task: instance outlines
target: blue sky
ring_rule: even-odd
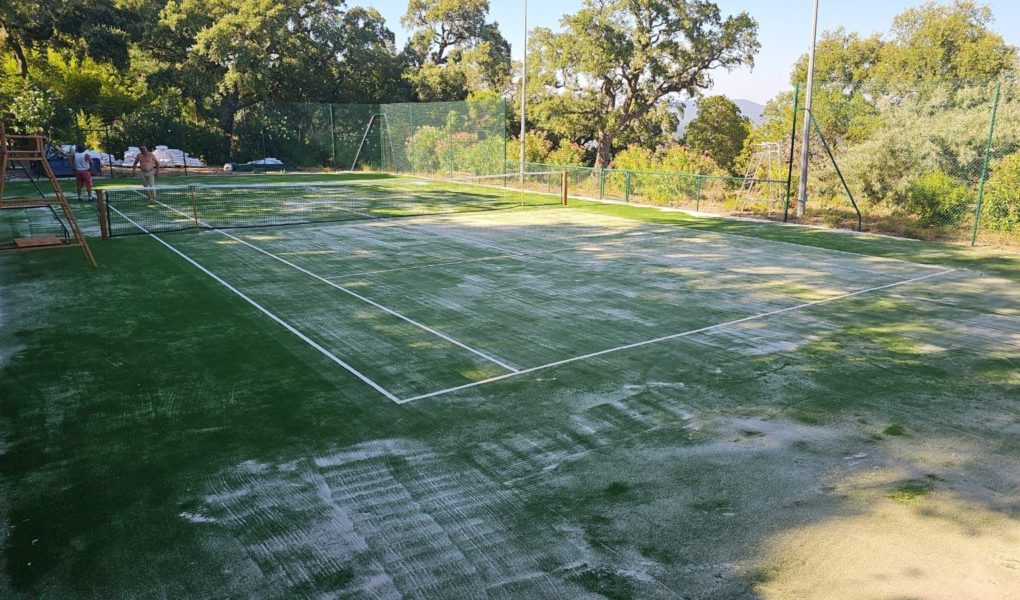
[[[788,86],[790,69],[796,58],[806,51],[809,43],[812,0],[715,0],[725,15],[747,10],[759,23],[759,39],[762,45],[753,70],[743,69],[728,74],[724,71],[714,74],[715,85],[711,93],[724,94],[735,99],[746,99],[763,103]],[[920,5],[923,0],[820,0],[819,31],[841,27],[867,34],[887,31],[894,16],[908,8]],[[490,19],[498,22],[505,38],[511,43],[514,59],[520,58],[523,37],[522,0],[490,0]],[[538,26],[558,29],[561,16],[574,12],[581,6],[581,0],[529,0],[529,29]],[[990,6],[995,16],[994,30],[1003,35],[1008,43],[1020,46],[1020,3],[1016,0],[987,0],[983,3]],[[348,0],[348,5],[372,5],[381,12],[397,37],[398,45],[402,47],[407,37],[399,22],[407,6],[406,0]]]

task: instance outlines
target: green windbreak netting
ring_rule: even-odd
[[[236,122],[233,155],[255,162],[270,158],[289,168],[371,169],[410,173],[454,175],[481,175],[502,173],[505,156],[505,130],[506,108],[502,98],[450,102],[379,104],[353,104],[263,103],[241,111]],[[270,160],[268,166],[278,164]]]

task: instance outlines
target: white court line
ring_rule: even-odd
[[[119,215],[135,226],[228,289],[247,302],[268,317],[283,327],[336,364],[340,366],[377,391],[390,400],[398,404],[402,402],[393,394],[341,359],[336,356],[285,321],[228,283],[193,259],[149,231],[116,208],[111,206]]]
[[[957,271],[955,268],[943,271],[840,295],[829,298],[762,313],[696,329],[620,346],[524,369],[517,372],[501,375],[400,400],[398,403],[402,404],[446,394],[521,375],[625,350],[715,330],[746,322],[765,318],[843,299],[928,279]]]
[[[355,273],[332,276],[326,278],[331,280],[393,272],[398,271],[414,270],[423,269],[440,266],[445,266],[476,262],[506,259],[511,259],[518,260],[520,257],[509,255],[503,255],[499,256],[494,256],[445,262],[431,263],[425,263],[413,266]]]
[[[404,321],[474,354],[513,373],[518,373],[518,369],[492,356],[465,344],[448,335],[399,313],[351,290],[285,259],[220,229],[214,228],[203,222],[198,221],[212,230],[255,250],[347,294]],[[178,211],[162,203],[157,201],[161,205],[171,210]]]

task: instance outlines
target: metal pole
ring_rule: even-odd
[[[803,131],[801,157],[800,179],[798,189],[797,217],[802,217],[806,207],[809,152],[810,148],[810,122],[813,98],[814,66],[816,46],[819,0],[814,0],[813,9],[811,41],[809,55],[807,79],[806,101]]]
[[[329,105],[330,128],[331,142],[331,150],[332,168],[337,170],[336,143],[335,123],[333,106],[331,102]]]
[[[796,134],[797,114],[799,106],[799,96],[800,84],[795,84],[792,123],[792,128],[790,140],[790,149],[788,161],[788,165],[786,186],[783,213],[783,222],[788,222],[789,205],[791,196],[792,176],[796,138]]]
[[[528,11],[527,0],[524,0],[523,6],[524,28],[523,55],[522,66],[521,89],[520,141],[520,161],[519,170],[522,180],[525,169],[526,112],[527,53],[528,33],[527,15]]]

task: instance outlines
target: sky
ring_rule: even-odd
[[[790,88],[789,76],[793,63],[808,49],[810,41],[812,0],[716,0],[724,15],[746,11],[758,21],[761,47],[753,69],[743,68],[730,73],[719,71],[713,73],[715,84],[710,94],[723,94],[733,99],[747,99],[763,104],[781,91]],[[818,32],[841,27],[867,35],[888,32],[894,17],[906,9],[922,4],[923,0],[820,0]],[[490,20],[498,23],[505,38],[511,43],[513,59],[520,59],[523,40],[523,0],[490,0]],[[528,28],[543,27],[558,30],[561,16],[577,11],[582,0],[530,0],[528,15]],[[1012,45],[1020,46],[1020,0],[986,0],[982,3],[992,8],[995,20],[991,27]],[[398,46],[402,48],[409,34],[401,28],[400,18],[406,10],[407,0],[348,0],[348,5],[373,6],[381,12],[391,30],[396,34]]]

